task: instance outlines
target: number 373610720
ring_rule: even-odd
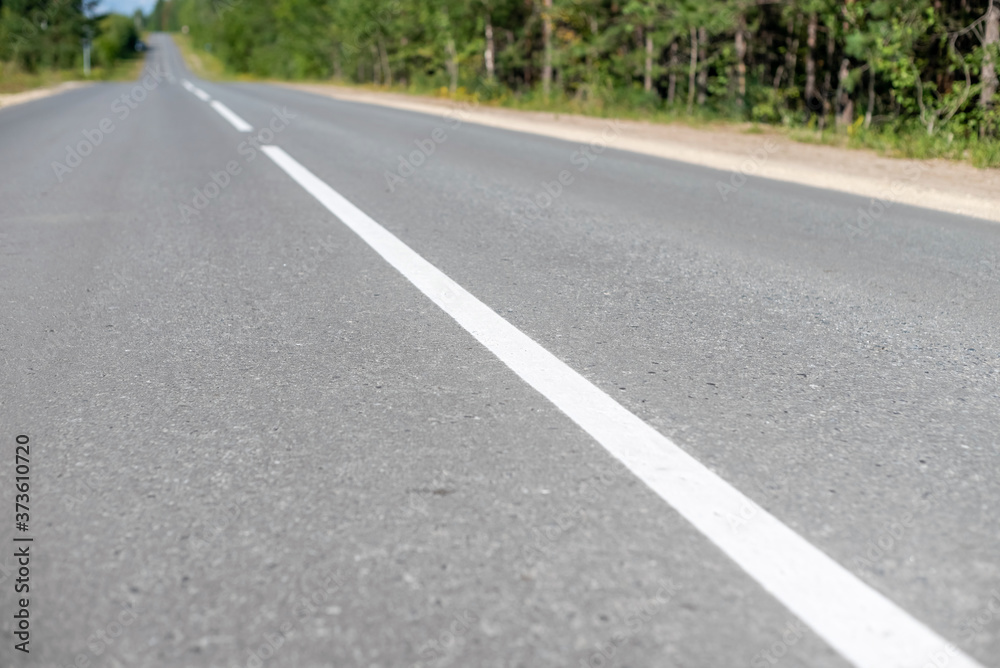
[[[15,499],[16,522],[26,524],[29,520],[30,462],[30,448],[28,436],[20,435],[16,439],[17,444],[15,453],[16,459],[16,472],[15,485],[17,492]]]

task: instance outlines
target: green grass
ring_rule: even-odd
[[[195,75],[201,78],[214,81],[221,80],[256,80],[256,78],[245,75],[236,75],[229,73],[221,60],[213,54],[200,48],[195,47],[189,34],[171,33],[171,36],[181,52],[185,62]]]
[[[858,128],[846,131],[826,130],[822,132],[800,128],[789,129],[786,133],[789,138],[800,142],[870,150],[887,157],[911,159],[940,159],[967,162],[978,168],[1000,168],[1000,141],[994,139],[981,141],[976,137],[963,137],[946,130],[930,135],[921,127],[913,127],[900,130],[891,128],[869,129]]]
[[[12,63],[2,62],[0,66],[0,94],[18,93],[26,90],[55,85],[66,81],[82,79],[82,73],[77,71],[57,70],[46,70],[30,73],[22,70]]]
[[[84,76],[82,69],[55,69],[47,68],[32,72],[27,72],[13,63],[0,62],[0,94],[11,94],[39,88],[53,86],[70,81],[125,81],[137,79],[142,69],[143,58],[139,53],[137,56],[119,61],[111,68],[96,67],[92,68],[89,78]]]

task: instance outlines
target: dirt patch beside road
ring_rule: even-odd
[[[53,86],[38,88],[10,94],[0,94],[0,108],[2,108],[39,99],[91,84],[87,82],[71,81]]]

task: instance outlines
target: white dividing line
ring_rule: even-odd
[[[254,128],[220,101],[211,99],[209,95],[195,86],[189,81],[185,79],[182,84],[188,91],[192,93],[200,99],[207,102],[211,101],[210,106],[240,132],[251,132]]]
[[[249,124],[218,100],[213,100],[210,106],[235,127],[239,132],[250,132],[254,129]]]
[[[203,101],[207,102],[211,100],[211,98],[207,93],[193,85],[191,82],[185,79],[182,84],[187,90]]]
[[[587,432],[767,590],[850,662],[862,668],[923,668],[928,665],[956,668],[983,668],[760,507],[486,306],[279,148],[261,146],[266,155],[491,352]],[[756,510],[739,531],[733,530],[730,519],[745,517],[747,507]]]

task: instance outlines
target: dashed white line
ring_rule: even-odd
[[[189,81],[185,79],[182,82],[182,86],[203,101],[210,102],[210,106],[240,132],[251,132],[254,128],[220,101],[212,99],[207,93],[195,86]]]
[[[187,90],[203,101],[207,102],[211,100],[211,98],[206,92],[195,86],[189,81],[185,79],[182,84]]]
[[[275,145],[261,147],[265,154],[422,292],[524,380],[579,425],[775,597],[851,663],[862,668],[921,668],[943,656],[949,668],[981,668],[976,662],[868,585],[756,504],[477,299]],[[738,532],[732,528],[731,518],[745,516],[747,507],[755,510]]]
[[[218,100],[213,100],[210,106],[224,118],[234,126],[239,132],[250,132],[253,130],[252,126],[245,121],[226,106]]]

